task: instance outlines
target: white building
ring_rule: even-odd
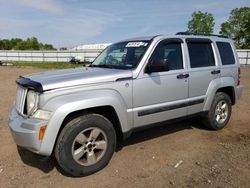
[[[112,44],[110,43],[103,43],[101,44],[92,44],[80,45],[76,47],[72,48],[72,50],[102,50],[106,48],[108,46]]]

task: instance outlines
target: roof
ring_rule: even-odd
[[[139,41],[152,40],[154,38],[162,39],[163,38],[184,38],[182,39],[189,38],[204,38],[216,40],[220,39],[221,40],[231,40],[227,37],[222,35],[210,34],[200,34],[185,32],[179,32],[175,34],[164,34],[152,36],[147,36],[131,38],[124,40],[123,40],[119,42],[128,41]]]

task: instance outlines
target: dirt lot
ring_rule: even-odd
[[[91,176],[80,178],[73,178],[63,175],[57,165],[53,158],[44,158],[23,150],[18,152],[7,125],[7,117],[13,101],[15,97],[15,80],[17,76],[39,71],[39,69],[27,68],[14,68],[0,67],[0,162],[0,187],[75,187],[181,187],[250,187],[250,74],[250,68],[242,68],[242,83],[245,87],[243,96],[239,103],[233,107],[233,114],[228,126],[224,129],[217,132],[204,129],[201,125],[200,120],[196,119],[168,125],[134,134],[125,144],[121,150],[115,153],[109,165],[101,171]],[[179,161],[183,161],[178,168],[173,168]]]

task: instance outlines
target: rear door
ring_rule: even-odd
[[[210,83],[213,80],[220,77],[220,67],[215,56],[215,50],[214,45],[210,39],[200,38],[187,38],[186,41],[188,50],[189,58],[189,100],[192,101],[188,109],[188,115],[193,114],[202,111],[204,104],[207,90]]]

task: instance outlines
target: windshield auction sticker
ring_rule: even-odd
[[[136,47],[147,46],[148,43],[146,42],[128,42],[126,46],[127,47]]]

